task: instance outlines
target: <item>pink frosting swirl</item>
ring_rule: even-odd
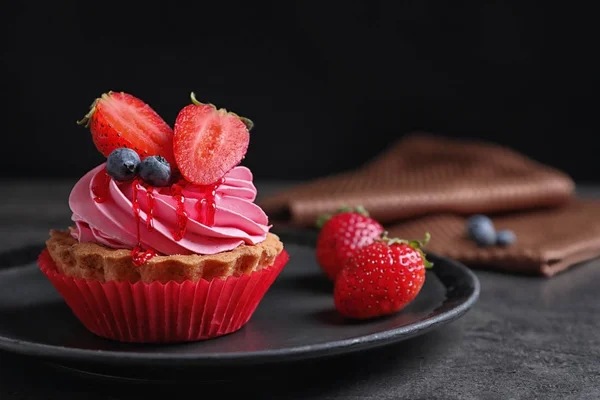
[[[184,207],[187,217],[185,232],[181,240],[174,240],[178,227],[177,199],[169,193],[161,193],[160,187],[147,189],[138,184],[137,199],[140,207],[139,214],[139,244],[146,250],[153,250],[164,255],[212,254],[231,250],[244,243],[254,245],[264,240],[270,228],[267,216],[261,208],[254,203],[257,192],[252,180],[252,174],[248,168],[237,166],[224,176],[224,182],[216,188],[214,224],[210,226],[203,224],[197,205],[206,195],[203,189],[188,182],[181,189],[184,200]],[[105,164],[101,164],[82,177],[75,185],[69,197],[69,205],[73,213],[72,218],[75,224],[70,233],[80,242],[96,242],[112,248],[133,249],[138,243],[136,220],[133,205],[133,182],[119,182],[109,179],[104,201],[98,202],[92,188],[100,186],[105,178]],[[149,198],[147,190],[152,190],[152,228],[148,230]]]

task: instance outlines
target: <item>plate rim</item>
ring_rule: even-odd
[[[480,282],[474,272],[458,261],[429,253],[433,257],[452,267],[454,276],[462,275],[467,281],[467,285],[471,292],[463,302],[433,317],[426,317],[417,322],[380,332],[354,337],[314,344],[265,350],[231,353],[182,353],[150,352],[85,349],[45,344],[24,340],[15,339],[0,335],[0,350],[22,355],[45,359],[49,361],[78,362],[107,365],[125,365],[166,366],[219,366],[261,364],[313,359],[351,353],[366,349],[379,347],[408,339],[434,329],[441,325],[454,321],[469,311],[479,298],[480,292]],[[449,287],[442,282],[447,292]],[[438,275],[435,268],[431,271]],[[296,243],[300,245],[307,245],[303,243]]]

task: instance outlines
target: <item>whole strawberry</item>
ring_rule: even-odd
[[[333,215],[326,215],[320,218],[316,225],[321,228],[317,239],[316,250],[317,260],[321,268],[330,280],[334,281],[338,273],[343,267],[348,259],[359,249],[374,242],[374,240],[380,237],[384,229],[380,223],[370,217],[367,212],[363,207],[360,206],[353,208],[346,207],[339,210]]]
[[[413,301],[420,291],[425,281],[425,270],[432,266],[423,253],[422,248],[428,241],[430,236],[426,233],[424,241],[408,241],[397,239],[391,239],[384,233],[381,239],[357,251],[337,277],[334,289],[334,300],[337,310],[342,314],[348,317],[358,319],[366,319],[395,313]]]

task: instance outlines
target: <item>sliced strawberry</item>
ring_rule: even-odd
[[[217,181],[240,162],[246,153],[249,142],[249,130],[252,126],[252,121],[222,109],[217,109],[213,104],[203,104],[197,101],[193,93],[191,93],[192,103],[181,110],[176,119],[174,131],[173,149],[178,168],[187,181],[200,185],[207,185]]]
[[[108,156],[115,148],[125,147],[135,150],[142,159],[149,156],[158,155],[162,156],[173,165],[175,161],[172,150],[173,130],[152,108],[141,100],[127,93],[110,91],[94,101],[89,112],[78,124],[90,127],[93,141],[96,147],[104,156]]]

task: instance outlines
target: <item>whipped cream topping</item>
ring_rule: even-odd
[[[251,171],[247,167],[237,166],[223,177],[222,181],[210,187],[199,186],[180,180],[176,192],[172,188],[154,188],[136,181],[116,182],[105,174],[105,164],[101,164],[84,175],[74,186],[69,197],[69,203],[75,225],[71,230],[72,236],[80,242],[96,242],[112,248],[132,249],[139,247],[166,255],[213,254],[234,249],[242,244],[253,245],[264,241],[270,228],[267,215],[254,201],[257,194]],[[207,212],[212,213],[207,219]]]

